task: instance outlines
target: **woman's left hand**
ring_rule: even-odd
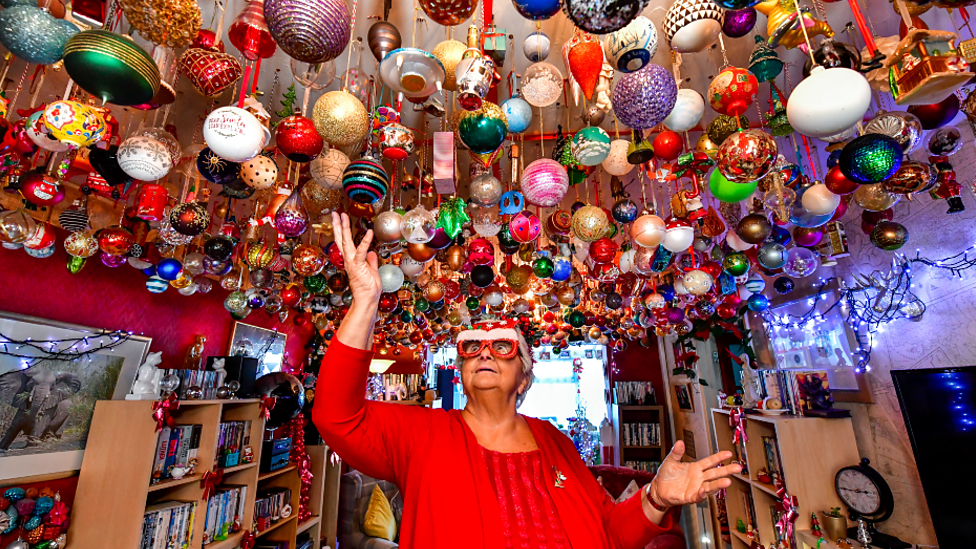
[[[684,441],[677,441],[670,453],[660,466],[656,475],[651,484],[648,494],[657,504],[669,507],[699,502],[709,495],[731,485],[731,479],[727,478],[732,474],[741,472],[741,466],[737,464],[717,467],[723,461],[731,458],[733,453],[726,451],[720,452],[695,462],[681,462],[685,450]]]

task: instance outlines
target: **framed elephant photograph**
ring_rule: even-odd
[[[97,400],[123,399],[129,391],[139,366],[147,355],[151,339],[126,332],[85,327],[0,311],[0,480],[76,470],[80,469],[95,404]]]

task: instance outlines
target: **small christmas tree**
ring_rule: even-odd
[[[285,93],[281,102],[283,109],[275,113],[280,117],[285,118],[294,114],[294,104],[297,99],[294,82],[292,83]]]

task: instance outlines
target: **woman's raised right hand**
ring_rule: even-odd
[[[375,252],[369,251],[369,247],[373,237],[373,230],[368,230],[358,247],[354,244],[348,215],[332,212],[332,217],[335,242],[339,248],[343,258],[344,265],[349,281],[349,286],[355,301],[363,303],[377,304],[382,291],[382,286],[378,269],[378,258]]]

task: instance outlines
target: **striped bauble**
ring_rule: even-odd
[[[349,198],[359,203],[371,204],[384,198],[388,189],[390,180],[380,161],[368,155],[364,155],[363,157],[349,164],[344,171],[342,179],[343,189]]]
[[[168,282],[160,277],[156,276],[151,276],[146,282],[146,286],[149,291],[153,293],[162,293],[168,288],[169,284]]]
[[[87,210],[87,196],[77,199],[66,209],[59,215],[58,221],[62,228],[69,232],[73,233],[87,229],[89,221],[89,216]]]

